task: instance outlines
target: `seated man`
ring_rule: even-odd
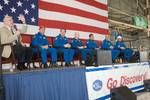
[[[132,58],[133,53],[132,49],[128,48],[126,48],[126,45],[125,45],[121,36],[118,36],[117,39],[117,41],[115,45],[115,49],[119,50],[120,52],[120,57],[123,59],[130,60],[131,56]]]
[[[73,61],[74,51],[74,50],[69,48],[71,48],[71,46],[68,41],[68,38],[64,35],[66,34],[66,30],[65,29],[61,29],[60,32],[60,33],[56,38],[54,42],[54,46],[58,49],[58,53],[63,53],[64,58],[65,62],[66,67],[67,66],[70,66],[71,64],[72,59]]]
[[[114,50],[114,45],[112,43],[110,39],[110,36],[108,35],[106,35],[105,38],[102,43],[102,47],[101,48],[105,50],[111,50],[112,54],[112,59],[113,61],[117,58],[120,53],[120,51],[115,49]]]
[[[16,25],[14,25],[13,19],[12,17],[7,15],[8,16],[5,16],[3,20],[4,22],[4,26],[1,28],[0,29],[1,44],[3,44],[12,43],[13,45],[14,52],[16,57],[17,57],[18,61],[18,63],[17,67],[20,71],[21,70],[26,68],[25,64],[26,62],[29,66],[29,64],[31,60],[32,54],[32,48],[24,46],[22,43],[21,38],[21,33],[25,33],[27,30],[27,25],[25,23],[25,19],[23,15],[21,14],[19,15],[19,19],[23,24],[22,29],[17,29]],[[12,52],[11,46],[7,45],[9,46],[4,46],[2,54],[2,57],[7,58],[9,58]]]
[[[57,52],[55,48],[52,48],[52,44],[51,46],[46,36],[45,35],[45,28],[46,27],[42,26],[39,28],[39,32],[36,34],[35,35],[33,41],[32,39],[32,44],[33,46],[37,46],[41,49],[40,50],[42,61],[43,66],[44,64],[44,68],[47,68],[48,67],[47,62],[47,55],[50,54],[51,56],[51,66],[57,66],[56,61],[57,63]],[[35,52],[37,52],[37,50],[35,49],[32,50]]]
[[[94,57],[96,54],[96,53],[95,49],[100,47],[98,45],[94,40],[94,35],[92,34],[89,35],[89,40],[87,40],[87,45],[86,43],[87,48],[85,49],[87,49],[85,53],[86,53],[86,57],[85,56],[86,62],[86,64],[89,65],[89,64],[92,65],[90,64],[94,65],[92,64],[97,61],[94,61]],[[90,57],[90,61],[86,61],[88,60],[86,58],[88,54]],[[84,53],[84,55],[85,55],[85,54]]]
[[[88,52],[86,50],[88,49],[84,49],[87,47],[85,46],[83,46],[83,44],[81,40],[79,38],[79,33],[77,32],[76,31],[75,36],[72,41],[71,43],[72,47],[73,50],[74,48],[75,52],[75,56],[79,54],[80,55],[82,56],[82,60],[84,60],[85,62],[86,58],[86,53],[84,52]]]

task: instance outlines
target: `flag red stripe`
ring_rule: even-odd
[[[108,8],[107,5],[103,4],[99,2],[97,2],[94,0],[76,0],[76,1],[87,4],[88,5],[96,7],[100,9],[107,10],[108,12]]]
[[[108,30],[106,29],[104,29],[96,27],[86,25],[74,23],[68,22],[59,21],[53,20],[39,19],[39,22],[38,23],[40,27],[42,25],[49,28],[64,28],[70,30],[75,30],[79,31],[90,32],[102,34],[108,34]]]
[[[70,14],[83,17],[92,19],[104,22],[108,23],[108,18],[103,16],[100,16],[100,15],[88,12],[74,8],[69,7],[57,4],[44,2],[45,1],[39,1],[39,8],[45,10],[58,12]]]
[[[22,36],[22,42],[25,43],[29,43],[29,45],[32,41],[32,39],[34,36],[35,35],[25,34],[20,35]],[[51,44],[53,44],[53,40],[54,42],[55,37],[53,37],[47,36],[48,40],[50,43]],[[86,45],[87,39],[80,38],[80,40],[84,43],[82,44]],[[101,45],[102,40],[95,40],[97,43]],[[70,42],[72,39],[73,38],[69,38]]]

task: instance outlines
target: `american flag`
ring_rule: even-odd
[[[103,39],[105,34],[108,34],[108,15],[107,0],[0,0],[0,15],[1,15],[0,19],[1,25],[3,20],[4,16],[8,15],[13,16],[14,22],[19,24],[18,19],[19,14],[23,14],[25,15],[26,21],[29,26],[27,34],[34,34],[38,31],[38,27],[36,26],[46,26],[47,28],[47,32],[46,30],[47,35],[55,37],[57,34],[58,36],[59,30],[60,28],[64,28],[68,30],[66,34],[70,37],[71,37],[75,36],[73,35],[75,31],[79,31],[80,35],[81,38],[86,39],[87,39],[90,33],[94,33],[95,35],[95,39],[97,40],[101,40]]]

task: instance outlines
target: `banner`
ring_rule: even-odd
[[[139,16],[135,16],[131,19],[133,19],[133,24],[136,26],[144,28],[147,28],[148,24],[147,19],[145,17]]]
[[[112,65],[106,66],[92,67],[88,67],[86,70],[86,80],[87,84],[88,96],[89,100],[103,100],[110,99],[110,89],[117,87],[123,86],[127,86],[134,92],[140,91],[140,90],[144,89],[143,82],[143,80],[149,79],[150,77],[150,68],[149,63],[145,62],[141,63],[124,64]]]

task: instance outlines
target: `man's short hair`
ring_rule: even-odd
[[[12,16],[6,15],[5,17],[4,15],[3,22],[7,21],[6,20],[6,19],[11,18],[12,20]]]
[[[43,26],[39,26],[39,30],[43,28],[45,29],[47,27]]]
[[[93,36],[93,34],[89,34],[89,37]]]
[[[62,32],[62,30],[64,30],[66,33],[66,29],[63,29],[64,28],[60,29],[60,32]]]

